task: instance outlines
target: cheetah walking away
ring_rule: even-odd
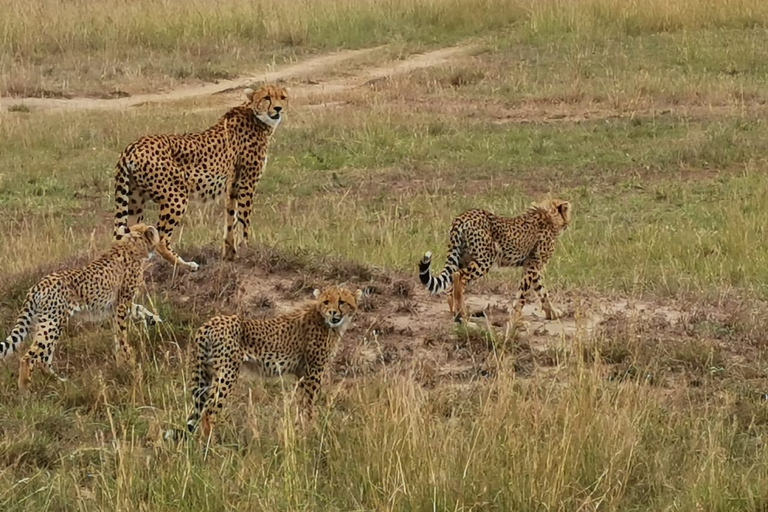
[[[87,320],[98,321],[111,316],[113,320],[116,355],[120,361],[123,357],[132,363],[134,359],[133,349],[128,344],[126,322],[128,314],[149,324],[159,323],[161,319],[143,307],[132,302],[143,281],[144,263],[159,242],[159,235],[155,227],[141,224],[131,226],[130,231],[97,259],[85,267],[55,272],[45,277],[29,290],[15,326],[6,340],[0,343],[0,360],[18,350],[19,345],[32,333],[33,341],[29,351],[20,359],[19,386],[22,391],[28,390],[32,371],[38,367],[46,373],[58,378],[52,366],[53,355],[65,320],[72,315],[84,316]]]
[[[518,325],[522,324],[522,311],[527,293],[532,289],[539,295],[547,319],[556,319],[562,314],[552,305],[541,276],[546,264],[553,254],[558,237],[569,226],[571,219],[571,204],[567,201],[554,199],[531,205],[522,215],[510,218],[502,217],[480,209],[469,210],[456,218],[451,225],[449,252],[446,264],[442,272],[436,276],[431,275],[430,270],[432,253],[428,251],[419,264],[420,280],[433,295],[452,288],[452,293],[448,299],[450,309],[457,320],[467,316],[463,294],[464,288],[471,282],[486,275],[494,264],[504,267],[523,266],[525,270],[513,304],[513,318]]]
[[[241,224],[244,242],[248,241],[254,192],[263,172],[267,159],[267,150],[272,134],[283,118],[287,97],[286,90],[276,86],[266,86],[257,91],[246,89],[246,102],[223,115],[215,125],[202,132],[177,135],[155,135],[143,137],[129,145],[123,152],[116,166],[115,187],[115,200],[116,208],[114,234],[116,240],[121,239],[121,231],[129,224],[143,221],[145,201],[150,200],[158,204],[160,209],[158,226],[160,241],[157,251],[166,261],[194,270],[198,269],[198,263],[185,261],[171,248],[171,238],[174,230],[181,222],[187,210],[189,199],[214,199],[226,192],[227,225],[224,246],[224,257],[231,260],[238,250],[235,238],[236,223]]]

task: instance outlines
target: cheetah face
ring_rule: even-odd
[[[363,292],[360,290],[353,292],[343,287],[337,286],[331,286],[321,291],[317,289],[313,293],[317,301],[318,310],[321,315],[328,326],[335,329],[345,326],[349,323],[356,312],[358,307],[358,301],[362,296]]]
[[[560,227],[560,231],[564,231],[568,228],[571,221],[572,206],[570,202],[558,199],[552,199],[550,205],[550,213],[556,226]]]
[[[268,126],[273,129],[279,125],[282,118],[287,101],[287,93],[284,88],[272,85],[267,85],[256,91],[246,88],[245,93],[248,100],[248,106],[252,109],[259,120]]]
[[[145,248],[148,256],[151,255],[156,248],[160,241],[158,231],[155,226],[141,223],[133,225],[128,228],[128,233],[123,234],[128,236],[125,240],[138,246]]]

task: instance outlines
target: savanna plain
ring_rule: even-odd
[[[768,147],[768,5],[762,0],[320,0],[312,1],[0,0],[0,338],[7,336],[28,288],[47,272],[88,261],[110,244],[114,203],[113,168],[123,147],[144,134],[200,131],[243,100],[243,87],[266,76],[282,80],[292,96],[287,115],[275,134],[265,175],[255,194],[252,243],[235,262],[221,261],[224,203],[193,204],[175,237],[181,255],[202,264],[198,273],[177,271],[160,259],[151,260],[143,302],[165,319],[159,326],[130,329],[140,364],[134,371],[114,364],[110,326],[69,324],[55,360],[66,383],[37,375],[28,397],[17,394],[17,356],[0,362],[0,510],[166,511],[277,510],[755,511],[768,510],[768,357],[766,348]],[[327,377],[313,425],[296,429],[291,382],[243,378],[220,425],[218,443],[164,441],[163,431],[183,425],[187,413],[191,335],[213,313],[273,315],[309,298],[313,288],[337,282],[370,289]],[[528,331],[510,330],[505,323],[521,272],[497,269],[468,291],[472,306],[487,312],[470,326],[453,323],[444,297],[430,297],[418,282],[417,263],[427,249],[443,264],[450,220],[465,209],[479,207],[509,216],[548,196],[569,199],[575,215],[544,275],[564,319],[546,322],[537,305],[527,307]]]

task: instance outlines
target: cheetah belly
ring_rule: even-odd
[[[205,202],[215,199],[220,196],[225,192],[227,183],[227,174],[207,174],[200,172],[196,172],[191,175],[188,183],[190,192],[190,197],[198,201]]]
[[[71,316],[80,321],[91,323],[99,323],[114,315],[114,305],[116,301],[117,291],[115,290],[103,293],[93,289],[92,291],[83,293],[71,293],[68,302],[68,311]]]
[[[69,314],[77,320],[89,323],[99,323],[114,316],[113,301],[97,301],[96,303],[90,304],[85,304],[81,303],[77,304],[70,304]]]
[[[255,373],[264,378],[275,378],[282,377],[286,375],[295,375],[299,365],[297,359],[289,357],[272,355],[267,355],[260,357],[256,357],[246,354],[243,358],[244,366],[250,371]]]

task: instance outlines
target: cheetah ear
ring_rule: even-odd
[[[252,88],[246,88],[244,91],[244,93],[248,101],[252,101],[254,96],[255,92]]]
[[[370,293],[366,293],[367,289],[366,291],[359,289],[357,291],[356,289],[355,296],[356,300],[360,300],[363,296],[367,296],[371,294]]]
[[[314,298],[319,298],[319,297],[321,294],[321,290],[319,289],[314,289],[313,294],[312,294]]]
[[[150,243],[152,247],[156,246],[159,242],[159,233],[156,227],[150,224],[147,228],[144,234],[146,240]]]

